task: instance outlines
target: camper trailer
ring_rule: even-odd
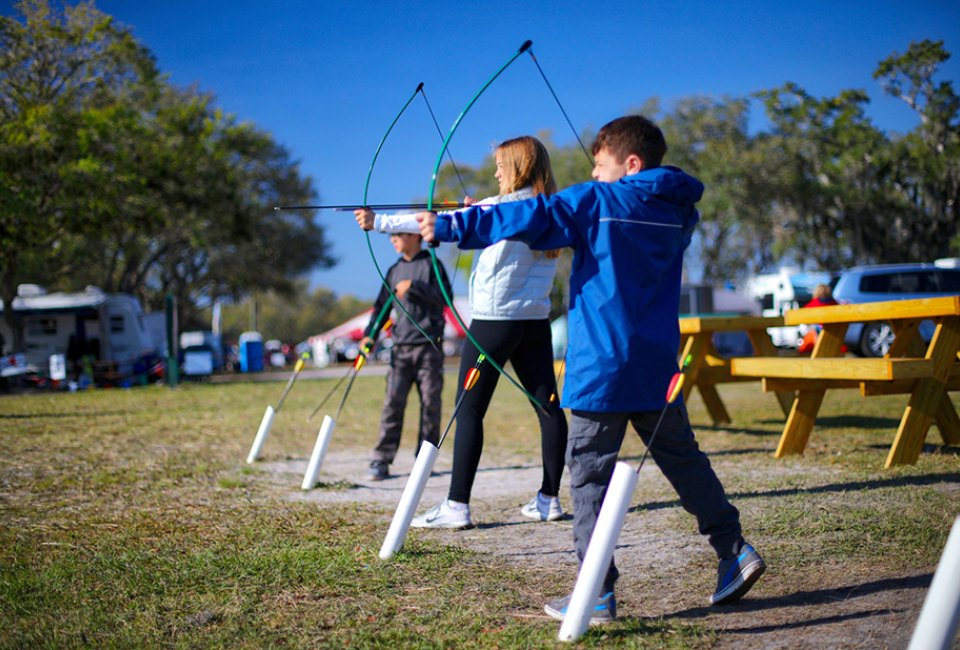
[[[777,273],[757,275],[747,279],[742,293],[759,302],[762,316],[780,316],[787,310],[801,307],[812,299],[814,288],[820,284],[831,284],[832,275],[825,272],[803,272],[793,267],[783,267]],[[795,348],[802,335],[797,327],[783,327],[768,329],[775,346],[785,348]]]
[[[81,293],[49,293],[37,285],[20,285],[12,306],[24,324],[24,351],[27,363],[39,371],[47,373],[52,355],[64,355],[69,367],[82,357],[90,355],[98,362],[109,363],[117,376],[128,376],[157,357],[158,351],[144,325],[144,316],[140,303],[135,297],[124,294],[106,294],[98,288],[89,286]],[[5,323],[0,320],[0,331],[7,342],[12,341],[12,333],[8,331]],[[7,307],[0,302],[0,312]]]

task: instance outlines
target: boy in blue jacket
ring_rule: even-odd
[[[694,207],[704,191],[701,182],[677,168],[660,165],[667,148],[661,129],[645,117],[627,116],[609,122],[599,132],[593,144],[595,182],[576,185],[555,194],[512,203],[478,207],[439,216],[429,211],[417,215],[425,241],[450,241],[465,249],[482,248],[502,239],[519,240],[538,250],[571,247],[575,250],[570,279],[569,344],[562,406],[572,411],[566,456],[574,508],[574,544],[582,563],[629,422],[647,445],[662,408],[667,385],[678,370],[679,329],[678,322],[682,259],[700,215]],[[743,538],[737,509],[731,505],[706,455],[699,449],[681,400],[668,409],[650,453],[679,496],[682,506],[696,517],[700,533],[707,536],[719,559],[717,586],[711,604],[731,603],[744,595],[766,569],[762,558]],[[614,586],[619,574],[612,560],[590,623],[610,622],[617,616]],[[544,609],[550,616],[563,619],[570,595],[549,602]]]

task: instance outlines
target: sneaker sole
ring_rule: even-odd
[[[456,524],[452,525],[448,524],[444,525],[440,524],[411,522],[411,528],[428,529],[461,530],[467,530],[472,529],[476,526],[472,522],[464,524]]]
[[[521,514],[526,517],[535,521],[548,522],[559,521],[565,519],[565,514],[563,513],[556,515],[552,516],[544,517],[538,512],[536,514],[528,512],[521,510]]]
[[[741,573],[742,578],[739,582],[735,582],[723,593],[719,594],[715,594],[710,598],[711,605],[719,605],[731,603],[743,597],[763,574],[765,572],[766,566],[761,558],[745,567]]]
[[[558,620],[563,621],[565,617],[565,612],[552,608],[548,605],[545,605],[544,610],[545,613],[552,618]],[[588,624],[592,626],[604,625],[615,622],[615,619],[609,618],[597,618],[591,617]]]

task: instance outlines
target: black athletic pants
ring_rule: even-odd
[[[558,496],[568,435],[567,423],[558,398],[551,402],[550,397],[556,393],[550,324],[547,319],[533,320],[495,321],[474,319],[470,326],[470,332],[501,368],[509,361],[515,378],[546,408],[546,414],[534,406],[540,424],[543,468],[543,477],[540,491],[546,496]],[[488,364],[483,363],[477,384],[467,394],[458,414],[454,448],[454,458],[449,499],[468,504],[483,446],[483,419],[501,375]],[[458,399],[467,373],[474,365],[479,355],[477,348],[467,339],[461,355],[458,385]]]

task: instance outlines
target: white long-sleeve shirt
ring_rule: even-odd
[[[550,310],[550,294],[556,269],[556,260],[547,258],[542,252],[531,250],[525,243],[512,241],[501,241],[482,250],[471,274],[469,285],[469,296],[472,318],[483,320],[530,320],[547,318]],[[413,213],[376,214],[374,229],[385,233],[406,232],[420,233]],[[476,205],[491,205],[530,198],[534,195],[530,188],[525,188],[507,195],[490,197],[479,201]]]

